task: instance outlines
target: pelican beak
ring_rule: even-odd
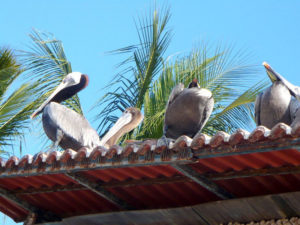
[[[53,92],[42,104],[39,108],[34,111],[34,113],[29,117],[32,119],[38,115],[38,114],[42,112],[44,108],[58,93],[66,87],[68,86],[68,84],[64,82],[62,82]]]
[[[117,121],[114,125],[100,141],[102,146],[104,146],[110,138],[111,138],[119,132],[123,127],[131,122],[132,118],[132,114],[127,112],[128,113],[124,112],[120,118]]]
[[[263,61],[263,66],[265,67],[267,74],[269,77],[272,83],[276,82],[277,81],[281,80],[280,77],[281,79],[281,75],[274,71],[268,63],[264,62]]]
[[[299,100],[300,100],[300,89],[299,87],[292,84],[288,81],[281,75],[272,69],[270,65],[268,63],[264,62],[263,63],[263,64],[266,69],[268,75],[272,82],[273,83],[277,81],[281,81],[289,90],[291,94],[292,95]]]

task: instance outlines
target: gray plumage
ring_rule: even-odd
[[[49,150],[52,150],[59,145],[64,149],[70,148],[76,151],[82,147],[86,147],[90,149],[93,149],[98,146],[103,146],[108,148],[115,144],[119,138],[139,125],[143,119],[143,116],[139,109],[131,107],[126,109],[122,115],[111,128],[101,141],[97,132],[92,128],[87,120],[83,116],[72,110],[60,104],[59,103],[71,97],[87,86],[89,80],[88,76],[78,72],[74,72],[67,75],[59,85],[53,92],[30,117],[33,118],[41,113],[43,114],[42,118],[43,126],[45,133],[54,143],[53,147]]]
[[[72,110],[58,103],[54,102],[50,102],[44,109],[42,117],[43,127],[46,134],[53,142],[58,142],[58,144],[64,149],[70,148],[74,150],[78,150],[82,147],[88,147],[92,149],[100,145],[100,139],[97,132],[92,128],[87,120],[83,116]]]
[[[290,125],[292,121],[292,116],[290,110],[290,105],[292,101],[292,97],[289,91],[284,84],[280,81],[275,81],[273,85],[269,87],[263,92],[258,95],[255,102],[255,117],[257,125],[261,125],[265,126],[270,129],[275,125],[280,122],[286,123],[286,124]]]
[[[297,123],[299,126],[300,120],[300,101],[296,99],[293,98],[291,102],[290,107],[291,118],[292,122],[290,126],[292,127],[296,126]]]
[[[272,82],[272,85],[263,92],[258,95],[255,102],[255,116],[256,124],[265,126],[270,129],[278,123],[282,122],[288,125],[294,125],[300,118],[300,102],[298,101],[299,95],[298,91],[298,87],[291,84],[279,74],[272,69],[267,63],[263,63],[266,69],[268,75]]]
[[[206,89],[198,87],[197,81],[193,81],[189,86],[189,88],[184,88],[183,84],[179,84],[173,89],[168,101],[166,109],[164,124],[164,133],[165,137],[175,139],[182,135],[186,135],[190,137],[194,137],[196,133],[200,131],[204,126],[209,118],[209,117],[212,112],[214,104],[214,100],[210,91]]]

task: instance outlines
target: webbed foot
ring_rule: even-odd
[[[171,138],[167,138],[164,134],[160,139],[157,140],[157,147],[166,146],[168,148],[170,148],[173,143],[174,145],[175,140]]]

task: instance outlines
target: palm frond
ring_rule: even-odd
[[[189,56],[177,58],[175,61],[165,65],[160,76],[155,82],[149,93],[145,98],[144,112],[145,116],[144,122],[138,132],[137,137],[146,137],[157,138],[162,136],[165,107],[172,89],[179,83],[184,83],[186,87],[193,78],[197,78],[201,86],[209,89],[212,91],[215,102],[214,110],[208,122],[204,128],[203,133],[212,134],[219,130],[230,132],[238,128],[248,128],[253,122],[252,118],[253,110],[253,102],[257,94],[264,89],[266,82],[259,82],[253,86],[249,87],[258,77],[254,75],[257,69],[242,63],[244,57],[241,53],[233,55],[237,60],[233,60],[228,54],[232,55],[235,51],[217,47],[212,54],[204,44],[201,49],[195,50]],[[248,81],[243,85],[238,84],[244,83],[244,81]],[[230,58],[230,62],[226,61]]]
[[[4,94],[8,89],[13,81],[15,81],[19,76],[22,72],[21,65],[17,63],[17,62],[14,55],[13,54],[12,50],[11,50],[7,48],[1,48],[0,51],[0,100],[2,100],[4,96]]]
[[[114,92],[109,92],[99,100],[97,105],[105,108],[98,114],[97,118],[100,122],[98,127],[102,133],[108,129],[116,120],[118,118],[112,115],[130,106],[134,106],[141,109],[144,105],[145,97],[155,77],[161,70],[163,66],[163,55],[169,45],[171,38],[171,31],[166,27],[170,17],[169,9],[164,9],[160,11],[154,10],[153,14],[148,17],[137,19],[136,26],[139,40],[139,44],[130,46],[112,51],[112,53],[126,53],[131,55],[118,65],[126,69],[123,69],[114,78],[111,86],[115,87]]]
[[[206,125],[203,130],[204,133],[210,134],[214,134],[215,132],[220,130],[231,133],[232,132],[239,128],[248,129],[251,127],[255,126],[254,119],[254,102],[257,95],[259,93],[268,85],[269,81],[263,80],[258,82],[254,85],[249,88],[232,102],[226,106],[220,104],[216,106],[214,111]]]
[[[165,107],[172,89],[179,83],[183,83],[186,87],[193,78],[197,78],[201,87],[206,88],[212,91],[215,103],[215,106],[211,117],[202,131],[208,134],[213,134],[218,130],[222,130],[230,132],[238,128],[248,128],[253,122],[253,102],[256,95],[264,88],[265,83],[259,82],[253,85],[257,80],[257,67],[248,64],[249,55],[245,54],[244,50],[237,51],[231,46],[227,47],[219,46],[212,48],[204,43],[197,49],[193,51],[187,56],[180,56],[173,60],[164,60],[163,55],[171,40],[171,35],[170,30],[166,30],[166,26],[170,17],[168,9],[163,17],[159,17],[157,11],[155,10],[152,18],[147,17],[139,19],[136,25],[138,32],[139,44],[130,46],[113,51],[112,53],[130,53],[130,56],[117,65],[124,69],[114,77],[110,86],[114,86],[114,91],[110,91],[100,99],[98,105],[104,108],[97,116],[101,121],[99,125],[100,131],[107,130],[118,118],[113,114],[118,111],[122,111],[129,106],[135,106],[141,108],[144,113],[144,121],[133,133],[134,138],[158,138],[162,136]]]
[[[1,103],[0,108],[0,145],[4,146],[9,145],[12,140],[18,136],[23,136],[24,130],[29,128],[29,117],[33,109],[36,102],[32,102],[32,95],[34,97],[36,84],[34,85],[24,84],[9,96],[5,101]]]
[[[10,94],[11,90],[9,88],[14,81],[20,76],[23,71],[20,64],[16,60],[16,58],[12,51],[13,50],[2,48],[0,51],[0,147],[0,155],[6,152],[7,146],[11,146],[16,139],[23,137],[26,129],[29,129],[30,126],[29,121],[29,116],[32,112],[34,104],[34,97],[36,93],[36,84],[24,84],[11,93]]]
[[[39,85],[38,89],[41,90],[39,94],[43,100],[44,99],[51,94],[51,93],[67,74],[72,72],[71,63],[68,61],[61,41],[54,38],[51,34],[47,33],[40,32],[34,29],[29,36],[33,42],[28,51],[22,51],[20,55],[22,62],[26,69],[28,74],[27,75],[31,81],[37,82]],[[77,94],[63,103],[77,112],[82,114],[82,111],[80,101]]]

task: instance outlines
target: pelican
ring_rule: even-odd
[[[59,145],[64,149],[70,148],[76,151],[83,147],[93,149],[98,146],[104,146],[108,148],[116,143],[121,136],[135,128],[142,121],[143,116],[139,109],[131,107],[126,109],[122,115],[104,137],[101,141],[98,134],[91,126],[87,120],[83,116],[71,109],[59,103],[71,97],[87,86],[89,81],[88,76],[79,72],[73,72],[68,74],[54,91],[31,116],[32,119],[42,112],[42,121],[44,130],[49,139],[54,142],[53,147],[57,147]]]
[[[129,107],[124,111],[122,115],[117,121],[114,125],[105,135],[102,139],[100,144],[106,146],[104,147],[109,147],[113,145],[117,142],[119,138],[123,136],[124,134],[129,132],[139,125],[142,121],[143,120],[143,116],[139,109],[134,107]]]
[[[300,109],[300,88],[294,85],[289,82],[282,76],[271,68],[271,66],[265,62],[263,64],[270,79],[273,84],[263,92],[258,95],[255,102],[255,116],[256,124],[265,126],[270,129],[275,125],[280,122],[290,125],[297,120],[299,120],[297,116],[300,112],[299,107]]]
[[[212,112],[214,104],[214,100],[210,91],[199,86],[197,79],[193,79],[193,80],[186,89],[182,83],[181,83],[176,86],[172,91],[170,95],[167,103],[165,116],[164,123],[164,137],[169,138],[175,139],[182,135],[186,135],[192,138],[198,132],[203,128]]]

